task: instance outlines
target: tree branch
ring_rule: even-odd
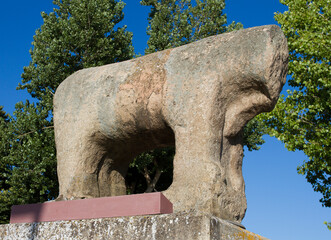
[[[155,175],[152,181],[148,186],[145,192],[145,193],[149,193],[154,191],[155,189],[156,184],[158,181],[162,173],[162,171],[161,170],[157,168],[156,171]]]
[[[151,180],[149,177],[149,184],[147,184],[147,188],[145,192],[145,193],[149,193],[154,191],[154,190],[156,191],[155,187],[162,173],[162,172],[159,168],[156,160],[154,159],[153,158],[153,163],[156,168],[156,172],[154,177],[152,181]]]
[[[151,179],[149,175],[147,167],[144,167],[144,173],[143,174],[146,180],[147,187],[148,186],[149,186],[151,182]]]
[[[36,131],[31,131],[17,136],[17,138],[20,138],[35,132],[38,130],[34,130]],[[50,129],[55,127],[53,126],[49,126],[47,127],[43,127],[42,130],[46,129]]]

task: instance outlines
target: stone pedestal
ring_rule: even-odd
[[[245,230],[228,222],[213,216],[191,212],[187,213],[183,212],[173,214],[153,215],[96,219],[33,223],[14,224],[0,225],[0,239],[6,240],[51,239],[112,239],[117,240],[121,239],[126,240],[163,240],[167,239],[174,240],[205,240],[209,239],[218,240],[265,240],[267,239]]]
[[[149,193],[108,197],[101,198],[83,199],[67,201],[56,201],[33,204],[21,205],[13,205],[11,212],[10,223],[23,223],[44,222],[65,221],[74,220],[93,219],[117,217],[132,216],[147,215],[168,214],[173,213],[173,208],[172,203],[159,192]]]

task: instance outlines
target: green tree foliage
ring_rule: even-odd
[[[169,147],[155,150],[143,153],[136,157],[130,165],[129,170],[126,177],[127,186],[127,190],[128,194],[137,193],[158,191],[162,191],[167,189],[172,182],[173,168],[173,164],[174,148]]]
[[[4,189],[8,189],[10,187],[9,186],[6,182],[6,177],[9,171],[9,167],[6,163],[3,158],[9,154],[10,145],[7,139],[8,128],[7,124],[9,120],[9,117],[3,109],[3,106],[0,106],[0,192]],[[0,223],[1,223],[5,222],[5,218],[4,215],[9,215],[9,206],[4,206],[0,201]]]
[[[149,53],[179,46],[202,39],[206,37],[226,32],[228,30],[233,30],[242,28],[242,25],[233,23],[227,27],[226,14],[222,13],[225,7],[225,0],[142,0],[140,4],[151,7],[151,11],[149,14],[149,25],[147,33],[150,37],[148,41],[148,47],[145,53]]]
[[[0,119],[4,119],[2,120],[7,121],[8,120],[8,116],[4,110],[3,111],[3,106],[0,106]]]
[[[7,117],[0,107],[0,222],[4,223],[8,221],[11,205],[46,201],[57,197],[58,193],[54,136],[52,116],[52,98],[57,87],[66,77],[78,70],[83,68],[107,64],[129,59],[133,57],[132,33],[126,31],[125,27],[116,28],[116,25],[124,18],[123,11],[124,3],[114,0],[57,0],[53,1],[56,7],[50,14],[41,13],[44,23],[36,32],[30,53],[32,59],[29,66],[25,67],[22,76],[22,84],[19,85],[19,89],[27,89],[31,96],[37,99],[35,105],[28,102],[16,104],[16,109],[12,117]]]
[[[22,76],[22,84],[19,85],[19,89],[27,89],[31,95],[47,104],[47,108],[52,109],[52,97],[58,85],[68,76],[79,69],[107,64],[130,59],[133,55],[133,48],[131,44],[132,37],[132,33],[126,31],[126,27],[114,28],[124,17],[123,11],[124,3],[113,0],[56,0],[52,2],[59,7],[49,14],[41,13],[44,23],[36,32],[33,43],[33,49],[30,50],[32,60],[29,66],[25,67]]]
[[[275,18],[281,25],[283,31],[287,37],[290,55],[289,70],[289,78],[288,83],[292,90],[288,90],[288,94],[286,98],[283,96],[279,101],[274,111],[266,116],[266,122],[270,128],[270,133],[285,143],[286,148],[291,151],[300,150],[304,152],[309,159],[304,162],[302,166],[298,167],[298,172],[306,177],[307,181],[312,184],[314,190],[322,194],[320,201],[324,207],[331,207],[331,146],[330,142],[331,130],[330,126],[331,114],[331,68],[330,64],[331,42],[331,37],[330,33],[331,27],[331,0],[316,0],[312,1],[300,0],[283,0],[280,2],[288,6],[288,11],[276,14]]]
[[[1,189],[0,198],[0,222],[3,223],[7,221],[10,213],[10,207],[14,204],[23,204],[35,202],[42,202],[54,198],[58,192],[56,169],[55,152],[52,122],[47,120],[49,111],[37,104],[31,104],[27,101],[25,104],[21,103],[16,104],[16,109],[12,117],[9,117],[6,122],[0,121],[0,145],[1,149],[0,156],[0,185]]]
[[[148,20],[149,24],[147,33],[150,37],[148,41],[148,47],[145,52],[146,54],[170,48],[176,47],[205,38],[206,37],[230,31],[237,30],[242,28],[242,24],[233,22],[227,26],[226,14],[222,13],[225,7],[225,0],[141,0],[142,5],[151,7]],[[147,182],[144,192],[165,190],[172,183],[172,174],[174,149],[170,148],[166,148],[148,152],[138,156],[130,166],[128,173],[129,176],[135,176],[135,182],[129,177],[127,185],[130,193],[142,192],[143,187],[132,188],[132,185],[136,186],[137,183]],[[264,125],[257,119],[253,119],[246,127],[244,131],[244,142],[249,151],[259,149],[259,145],[264,143],[262,137],[265,132]],[[148,179],[157,180],[159,176],[162,173],[160,180],[155,182]],[[148,166],[144,171],[140,166]],[[165,153],[160,156],[160,152]]]
[[[331,223],[329,222],[324,222],[324,223],[331,232]]]

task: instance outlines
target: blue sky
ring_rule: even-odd
[[[331,239],[331,232],[323,225],[323,221],[331,221],[331,209],[323,208],[319,202],[320,194],[313,192],[311,185],[307,183],[304,177],[297,174],[296,169],[307,157],[301,152],[288,152],[282,143],[273,138],[265,136],[266,142],[259,151],[250,152],[245,151],[243,170],[246,186],[246,191],[248,207],[243,223],[248,230],[274,240],[322,240]],[[20,76],[23,71],[23,67],[29,64],[30,58],[29,51],[35,30],[42,25],[41,11],[49,12],[53,9],[52,0],[13,0],[2,2],[0,12],[1,35],[0,40],[0,103],[8,113],[12,113],[15,103],[29,98],[29,94],[25,91],[14,90],[21,80]],[[245,28],[276,23],[273,17],[275,12],[282,12],[288,9],[276,0],[227,0],[225,12],[228,17],[228,22],[236,21],[243,23]],[[133,42],[136,53],[143,53],[148,39],[146,33],[148,8],[139,5],[139,0],[124,0],[126,3],[124,24],[128,25],[128,30],[134,33]]]

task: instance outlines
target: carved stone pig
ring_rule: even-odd
[[[58,165],[58,175],[60,187],[60,199],[91,198],[126,194],[125,177],[129,163],[138,154],[144,151],[164,146],[175,145],[176,153],[174,160],[174,177],[172,185],[163,193],[174,205],[174,211],[196,210],[209,213],[225,219],[240,222],[244,216],[246,209],[245,187],[242,172],[243,145],[242,130],[246,123],[259,113],[273,110],[286,79],[288,58],[287,41],[279,27],[272,25],[242,30],[211,37],[180,47],[159,52],[128,61],[81,70],[68,77],[57,89],[54,99],[54,118]]]

